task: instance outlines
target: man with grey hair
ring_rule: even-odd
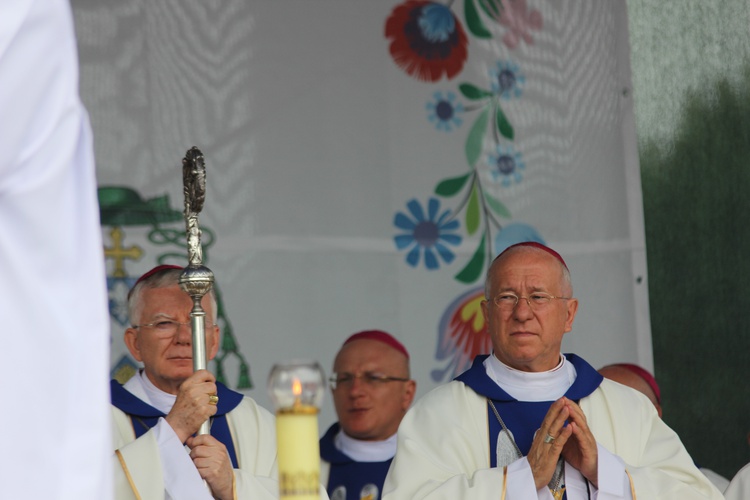
[[[125,344],[133,357],[144,365],[126,384],[111,381],[113,425],[115,494],[117,499],[134,498],[198,499],[207,498],[231,499],[240,498],[269,499],[278,497],[274,420],[272,415],[250,399],[225,387],[207,370],[193,371],[190,313],[194,302],[178,285],[182,267],[163,264],[146,273],[138,280],[128,296],[128,305],[131,322],[124,335]],[[216,301],[212,291],[201,299],[206,315],[206,353],[212,360],[219,348],[219,328],[216,324]],[[210,435],[194,435],[207,419],[211,420]]]
[[[541,244],[526,242],[508,247],[492,263],[487,273],[486,298],[481,305],[493,347],[493,355],[476,357],[473,366],[450,383],[434,389],[413,406],[399,426],[397,452],[384,483],[385,500],[408,499],[563,499],[722,499],[720,492],[698,471],[676,434],[659,418],[652,404],[641,394],[604,379],[593,367],[577,355],[560,353],[563,336],[571,330],[578,307],[564,260],[557,252]]]

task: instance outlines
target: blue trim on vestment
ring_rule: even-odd
[[[131,419],[137,439],[158,423],[158,419],[167,415],[142,400],[127,390],[117,380],[111,380],[110,384],[111,394],[111,404],[128,415]],[[220,382],[216,382],[218,398],[217,412],[211,419],[210,434],[224,444],[231,459],[234,468],[239,468],[235,450],[228,424],[226,414],[236,408],[242,401],[245,396],[228,388]]]
[[[350,457],[337,449],[333,440],[340,430],[340,424],[337,422],[330,426],[319,442],[321,458],[332,464],[342,464],[354,461]]]
[[[346,500],[359,500],[363,497],[363,493],[372,493],[370,485],[374,485],[378,491],[377,498],[380,498],[385,478],[389,469],[392,459],[380,462],[357,462],[336,448],[334,440],[340,429],[339,422],[333,424],[319,441],[321,458],[330,463],[330,471],[326,489],[330,497],[333,498],[333,491],[343,488],[346,494]]]
[[[479,394],[492,400],[506,427],[510,430],[517,445],[524,457],[528,454],[536,431],[540,426],[550,407],[554,401],[529,402],[516,400],[496,384],[487,374],[484,361],[489,355],[480,355],[475,358],[471,367],[455,379],[463,383]],[[578,403],[580,399],[589,395],[599,387],[603,378],[590,364],[575,354],[565,354],[566,360],[576,368],[576,379],[563,396]],[[490,467],[497,467],[497,453],[498,437],[502,428],[488,402],[487,404],[490,450]],[[567,491],[562,497],[567,500]]]
[[[532,443],[534,433],[540,426],[553,401],[529,402],[516,400],[496,384],[487,374],[484,361],[489,355],[481,355],[476,357],[471,368],[454,379],[465,384],[477,393],[492,400],[501,417],[508,428],[512,433],[515,441],[524,456],[528,453]],[[567,361],[573,364],[576,370],[576,379],[563,396],[577,402],[582,398],[589,395],[598,388],[603,378],[591,365],[575,354],[565,354]],[[497,456],[496,452],[498,435],[502,429],[493,411],[487,403],[489,430],[491,467],[497,466]]]

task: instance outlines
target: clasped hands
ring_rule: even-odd
[[[175,432],[179,438],[183,442],[191,449],[190,456],[200,475],[208,484],[214,497],[219,499],[232,497],[233,468],[224,444],[207,434],[194,436],[202,424],[217,412],[217,407],[211,395],[215,395],[217,390],[215,376],[206,370],[199,370],[194,373],[180,385],[175,403],[165,419]]]
[[[527,457],[535,482],[537,489],[547,486],[551,479],[560,456],[583,475],[588,481],[598,488],[598,453],[596,441],[588,426],[586,418],[580,407],[572,400],[562,397],[552,404],[535,435]]]

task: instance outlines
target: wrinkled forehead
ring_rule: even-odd
[[[171,285],[163,287],[144,288],[140,295],[141,314],[159,314],[167,316],[176,315],[186,312],[189,314],[193,306],[193,299],[177,285]],[[201,298],[201,306],[210,318],[213,311],[213,306],[210,295],[206,294]]]
[[[562,265],[551,255],[541,250],[531,247],[519,247],[510,251],[496,260],[493,264],[488,277],[492,290],[502,290],[515,289],[519,287],[536,290],[554,289],[558,291],[564,286],[564,282]]]

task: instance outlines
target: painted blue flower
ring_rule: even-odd
[[[462,104],[456,100],[456,94],[449,91],[445,93],[438,91],[433,94],[433,100],[426,103],[426,109],[428,113],[428,118],[435,126],[439,130],[449,132],[461,125],[463,121],[458,115],[464,112],[464,108]]]
[[[489,173],[493,182],[500,182],[505,187],[510,186],[512,182],[519,183],[522,179],[521,171],[525,169],[525,165],[521,158],[521,154],[516,152],[512,146],[503,147],[502,145],[497,145],[495,153],[489,155],[487,160],[490,168]]]
[[[503,251],[512,245],[523,242],[536,242],[547,246],[547,243],[536,228],[528,224],[519,222],[515,222],[506,225],[499,231],[494,240],[495,244],[494,255],[498,255]]]
[[[449,244],[455,246],[460,244],[461,236],[451,233],[459,227],[459,222],[455,220],[448,220],[451,210],[446,210],[438,216],[440,209],[440,201],[435,198],[429,198],[426,216],[422,207],[416,199],[411,200],[406,204],[411,215],[401,212],[397,212],[394,218],[394,225],[407,233],[395,235],[394,241],[398,250],[410,249],[406,256],[406,263],[413,267],[418,265],[421,254],[424,254],[425,267],[430,270],[439,269],[439,263],[437,258],[438,254],[446,264],[450,264],[456,256],[445,244]]]
[[[494,69],[490,70],[490,83],[492,92],[497,95],[506,100],[519,97],[522,93],[522,88],[525,83],[525,77],[520,73],[520,69],[518,65],[509,61],[499,61]]]

